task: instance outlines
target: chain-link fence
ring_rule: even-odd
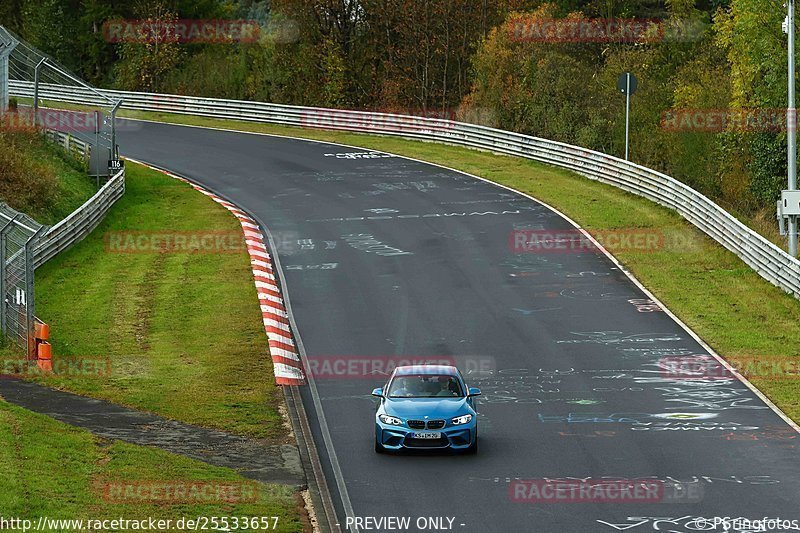
[[[113,175],[117,169],[109,167],[109,161],[118,159],[115,118],[117,110],[121,104],[121,100],[108,97],[60,65],[56,61],[22,39],[6,28],[0,25],[0,91],[4,80],[33,83],[32,92],[21,99],[19,107],[15,112],[20,122],[29,122],[48,130],[66,133],[90,146],[91,150],[87,151],[90,174],[99,178]],[[90,110],[76,111],[45,109],[46,103],[39,96],[51,86],[64,86],[89,92],[98,98],[98,102]],[[7,57],[7,61],[2,61],[4,50]],[[2,72],[5,64],[6,73]]]
[[[25,215],[14,210],[4,203],[0,203],[0,326],[5,337],[10,341],[25,349],[29,357],[34,355],[33,337],[35,324],[34,319],[35,308],[34,287],[34,262],[33,251],[39,239],[45,232],[47,228]]]
[[[9,57],[12,52],[19,42],[4,28],[0,25],[0,113],[5,112],[8,106],[9,98],[8,76],[9,72]]]

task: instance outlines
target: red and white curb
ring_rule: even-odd
[[[131,159],[132,161],[184,182],[224,207],[238,219],[242,227],[248,252],[250,256],[254,281],[258,294],[262,316],[274,369],[275,380],[278,385],[302,385],[306,383],[303,368],[292,332],[291,326],[280,289],[276,282],[273,263],[260,228],[254,220],[237,206],[196,184],[186,179],[156,167]]]

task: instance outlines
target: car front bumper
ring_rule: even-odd
[[[436,430],[423,430],[427,432],[436,431],[442,434],[442,439],[414,439],[414,434],[422,430],[416,430],[403,426],[388,425],[376,420],[376,441],[387,450],[414,449],[452,449],[456,450],[469,448],[477,438],[477,424],[474,419],[471,423],[457,426],[449,426]]]

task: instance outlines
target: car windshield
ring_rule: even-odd
[[[405,375],[397,376],[393,379],[389,389],[389,398],[422,398],[445,397],[463,397],[462,388],[457,378],[451,375],[423,374],[418,375]]]

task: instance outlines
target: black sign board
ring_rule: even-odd
[[[115,174],[124,168],[124,161],[119,159],[113,159],[108,161],[108,169],[111,174]]]
[[[638,85],[638,79],[632,74],[627,72],[620,75],[618,79],[617,86],[618,90],[624,94],[631,95],[635,93],[637,89]],[[631,79],[628,82],[628,77]]]

